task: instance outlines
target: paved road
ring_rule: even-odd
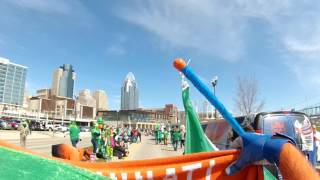
[[[164,157],[180,155],[183,153],[183,149],[178,149],[178,151],[174,151],[171,144],[167,146],[161,145],[155,145],[155,141],[154,141],[152,136],[142,136],[142,143],[134,143],[130,145],[129,149],[130,153],[128,158],[125,159],[127,160],[150,159]],[[32,132],[32,134],[27,137],[27,146],[26,148],[36,152],[42,153],[51,156],[51,146],[55,144],[65,143],[67,144],[71,144],[68,134],[64,135],[65,134],[59,133],[54,134],[47,132]],[[17,131],[4,130],[0,130],[0,139],[5,140],[19,146],[20,144],[19,132]],[[82,140],[78,143],[78,147],[86,147],[91,146],[90,137],[90,133],[81,133],[80,136]]]
[[[142,138],[142,142],[137,144],[132,144],[129,149],[130,151],[129,157],[126,159],[130,160],[134,160],[149,159],[164,157],[175,156],[182,155],[183,151],[183,150],[179,148],[178,151],[174,151],[173,147],[170,143],[168,146],[162,145],[155,145],[155,141],[154,141],[152,136],[143,136]]]
[[[26,148],[31,150],[51,156],[51,146],[55,144],[59,144],[63,143],[67,144],[71,144],[68,134],[64,135],[63,133],[55,133],[53,137],[53,133],[45,132],[32,132],[32,134],[27,137],[27,139]],[[20,145],[20,141],[19,132],[17,131],[13,131],[9,130],[5,131],[1,130],[0,133],[0,139],[5,140],[9,142],[19,146]],[[78,143],[78,147],[86,147],[91,145],[90,138],[90,134],[88,133],[81,133],[80,136],[82,140]]]

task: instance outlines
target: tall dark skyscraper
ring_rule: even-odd
[[[68,64],[64,64],[64,65],[58,68],[54,73],[53,78],[52,91],[52,95],[66,97],[73,98],[74,83],[76,74],[75,73],[72,67],[72,65]]]
[[[127,76],[121,89],[121,110],[133,110],[138,108],[139,106],[139,94],[138,90],[137,83],[133,74],[134,73],[129,72]]]

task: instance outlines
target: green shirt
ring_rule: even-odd
[[[94,140],[98,140],[100,135],[100,131],[96,128],[91,128],[91,139]]]
[[[180,132],[176,131],[174,131],[172,135],[173,141],[179,141],[181,139],[181,135]]]
[[[75,125],[70,125],[69,129],[70,135],[70,139],[73,140],[79,139],[79,135],[80,131],[78,127]]]

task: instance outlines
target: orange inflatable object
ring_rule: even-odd
[[[174,67],[178,70],[182,70],[185,66],[186,68],[186,64],[184,60],[180,58],[176,58],[174,61],[173,66],[174,64]]]
[[[98,162],[83,162],[76,160],[68,160],[50,157],[36,153],[8,143],[4,141],[0,141],[0,146],[2,146],[52,159],[56,160],[86,169],[108,177],[119,179],[201,179],[205,180],[210,179],[221,179],[225,180],[232,179],[263,180],[263,172],[261,166],[250,166],[233,176],[227,176],[225,173],[225,169],[231,162],[235,161],[238,155],[239,151],[234,150],[213,152],[192,154],[188,155],[164,158],[145,160],[126,161],[106,163]],[[65,150],[64,151],[65,157],[72,157],[75,159],[82,152],[77,149],[68,147],[69,145],[64,145]]]

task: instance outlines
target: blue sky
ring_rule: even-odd
[[[259,97],[265,101],[265,110],[275,110],[294,107],[299,108],[320,102],[320,5],[320,1],[274,0],[265,1],[255,0],[218,1],[212,0],[166,0],[98,1],[30,0],[0,0],[0,57],[5,57],[16,63],[28,66],[27,88],[32,95],[36,89],[50,87],[53,70],[64,63],[72,63],[77,73],[76,90],[87,89],[104,89],[108,93],[110,108],[119,110],[120,89],[126,74],[131,71],[135,75],[140,91],[140,106],[145,107],[161,107],[168,103],[173,103],[182,108],[179,75],[172,66],[172,61],[176,56],[191,60],[190,65],[206,83],[215,75],[219,76],[217,95],[230,110],[235,110],[234,101],[236,90],[237,77],[254,76],[258,83]],[[203,102],[202,96],[192,87],[192,98]]]

